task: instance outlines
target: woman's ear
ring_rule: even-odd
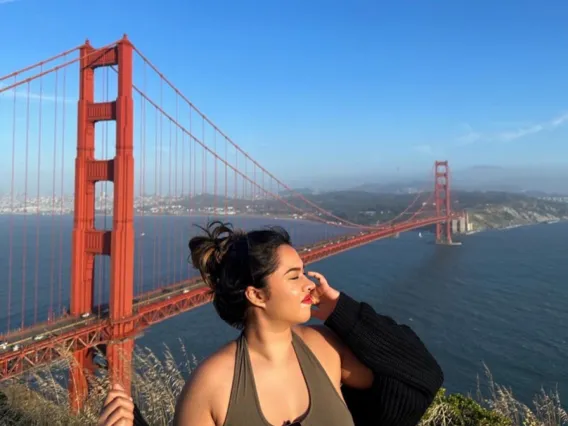
[[[255,306],[264,308],[268,299],[268,292],[264,289],[259,289],[253,286],[248,286],[245,291],[245,296],[251,304]]]

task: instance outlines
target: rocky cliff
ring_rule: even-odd
[[[492,204],[468,209],[470,222],[472,223],[474,230],[495,229],[526,225],[532,224],[553,222],[561,220],[568,220],[568,204],[551,202],[535,199],[529,200],[508,204]]]

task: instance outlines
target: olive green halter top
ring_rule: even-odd
[[[289,419],[290,424],[298,424],[302,426],[355,426],[350,412],[333,385],[326,372],[316,357],[299,336],[292,332],[292,343],[307,385],[310,398],[309,410],[299,419]],[[234,375],[228,410],[224,426],[283,426],[281,425],[271,425],[262,414],[255,384],[248,347],[243,333],[237,340],[237,346]]]

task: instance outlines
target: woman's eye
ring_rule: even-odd
[[[300,277],[298,276],[294,276],[296,277],[291,277],[292,280],[296,280]]]

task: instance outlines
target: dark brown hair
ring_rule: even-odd
[[[189,242],[190,255],[193,266],[199,270],[204,281],[213,290],[213,304],[220,317],[231,326],[240,329],[244,328],[246,321],[246,314],[249,304],[244,292],[249,285],[258,288],[266,288],[266,278],[277,269],[279,260],[276,251],[281,245],[291,245],[289,234],[282,227],[275,227],[247,232],[240,230],[233,230],[232,224],[215,221],[208,224],[206,228],[201,228],[206,235],[195,236]]]

